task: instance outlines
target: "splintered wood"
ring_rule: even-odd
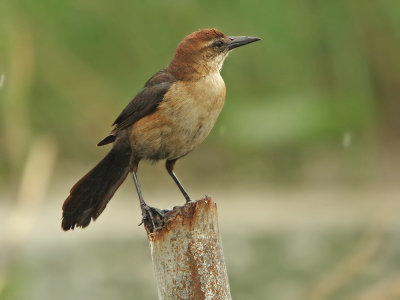
[[[210,199],[203,199],[195,202],[191,202],[167,212],[163,218],[165,223],[162,228],[152,232],[146,227],[150,244],[154,269],[157,282],[159,299],[231,299],[228,278],[222,248],[222,242],[219,234],[216,204]]]

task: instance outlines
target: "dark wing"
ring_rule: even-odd
[[[162,101],[164,96],[172,84],[176,80],[174,76],[165,70],[161,70],[147,81],[143,90],[137,94],[134,98],[125,108],[113,123],[115,127],[112,133],[96,145],[101,146],[113,142],[116,138],[116,134],[120,131],[130,126],[145,116],[150,114],[156,111],[158,104]]]

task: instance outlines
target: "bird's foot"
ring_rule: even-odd
[[[142,220],[139,226],[142,224],[151,232],[157,231],[158,230],[162,228],[165,223],[164,219],[165,213],[169,210],[163,210],[153,207],[147,205],[142,207]]]

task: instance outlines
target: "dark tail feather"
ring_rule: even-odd
[[[110,134],[98,143],[97,146],[101,146],[114,142],[116,140],[116,136],[114,134]]]
[[[131,157],[131,150],[130,145],[117,141],[109,153],[88,173],[75,184],[72,188],[69,196],[65,201],[63,205],[63,212],[62,227],[65,231],[79,227],[85,227],[89,225],[91,219],[95,220],[100,215],[115,192],[125,179],[129,171],[129,165]]]

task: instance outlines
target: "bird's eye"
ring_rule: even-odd
[[[216,40],[213,44],[213,46],[220,48],[223,44],[223,42],[219,40],[217,42]]]

